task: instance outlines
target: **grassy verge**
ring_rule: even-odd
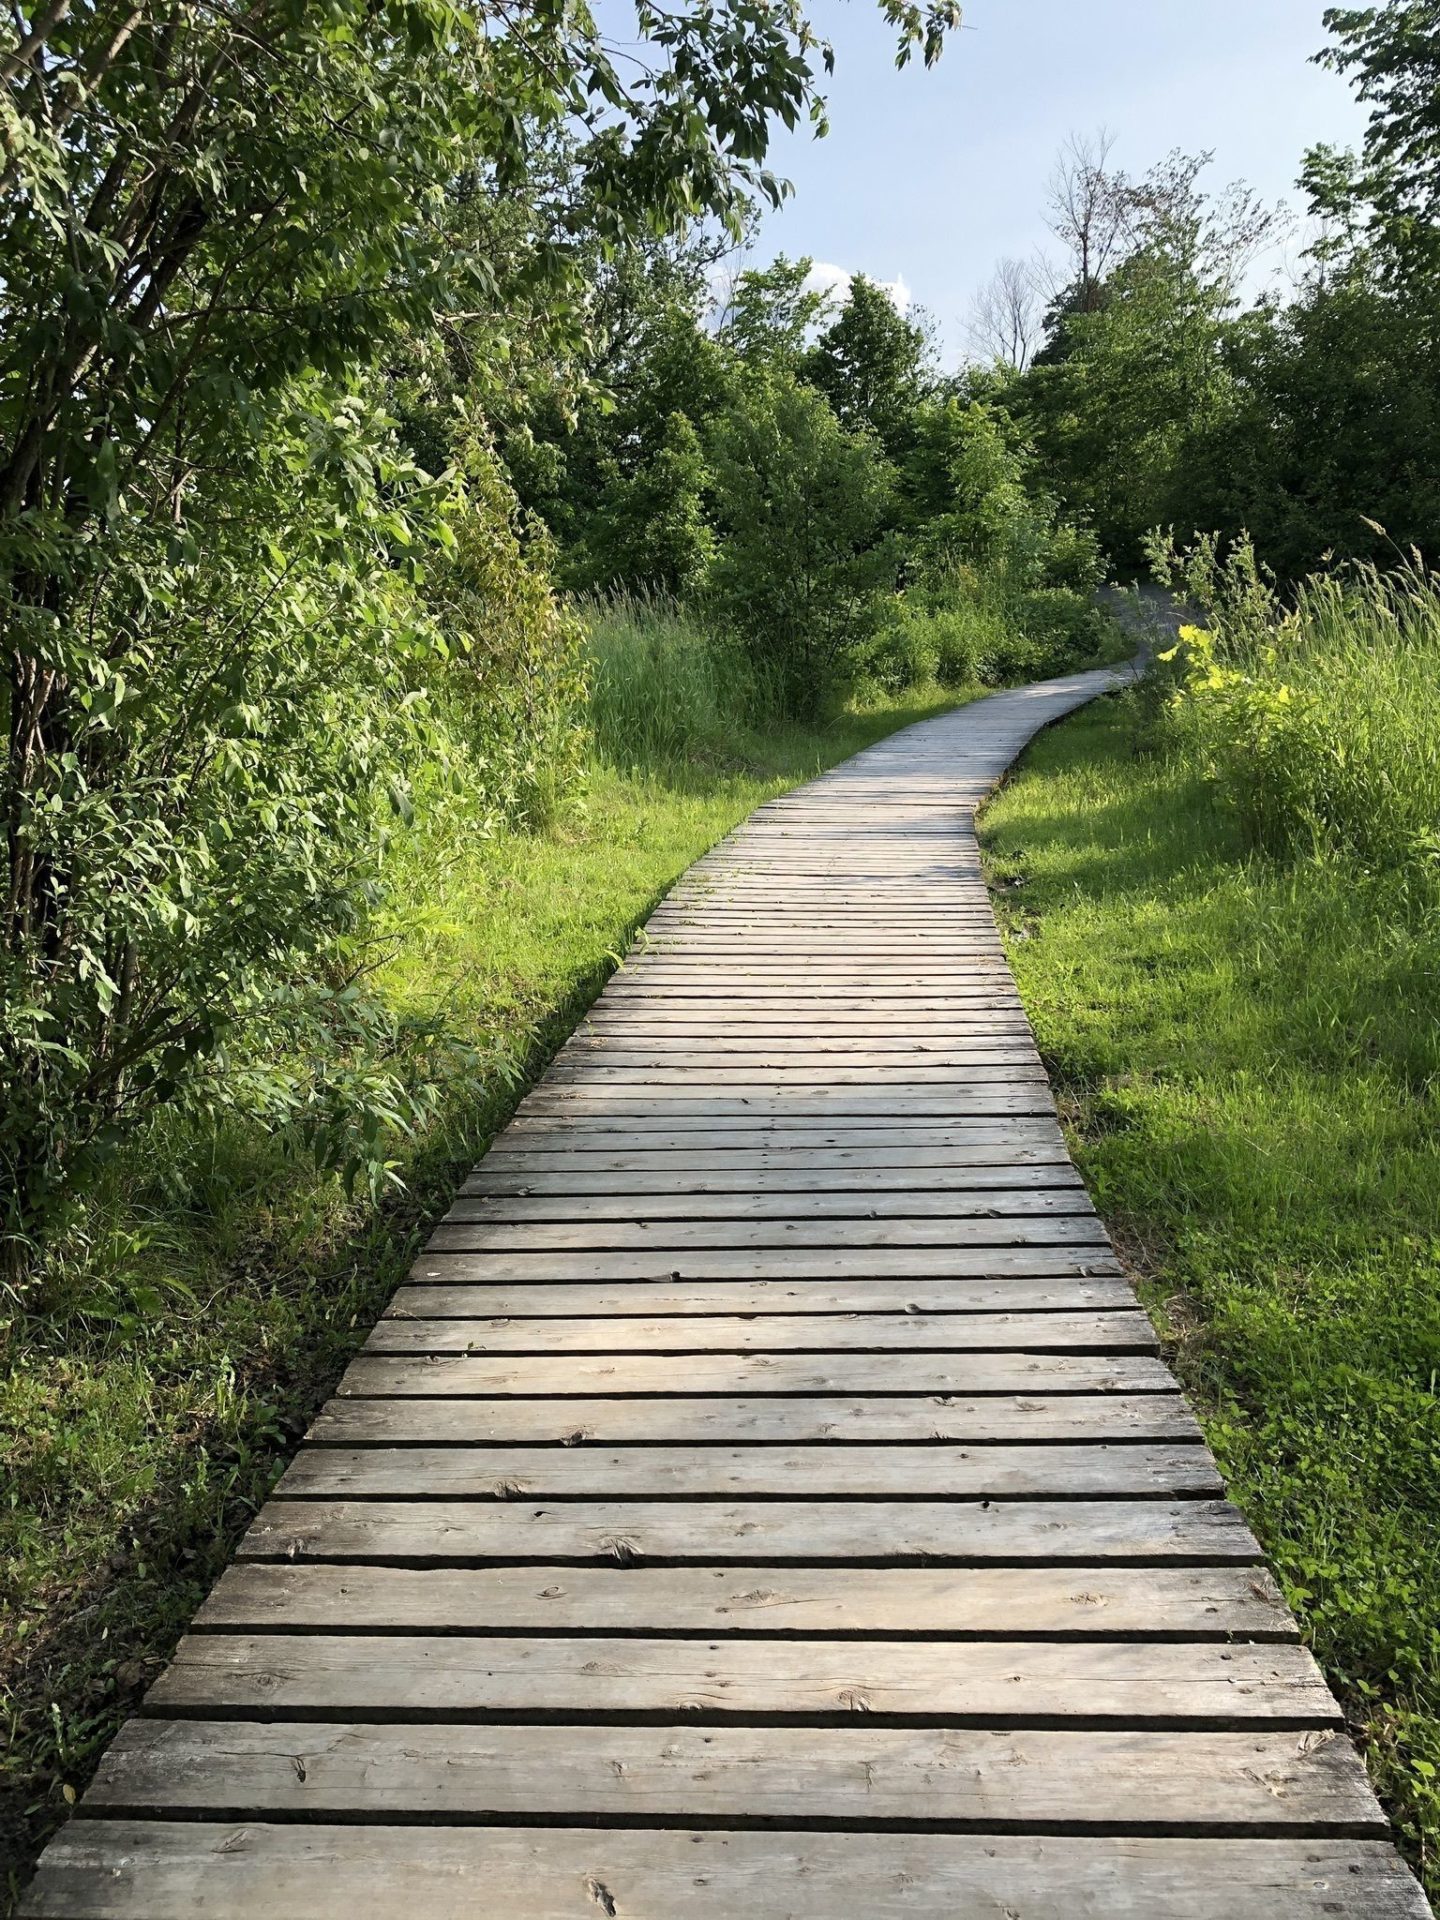
[[[1246,853],[1238,823],[1179,758],[1136,757],[1129,697],[1104,702],[1039,741],[986,815],[984,833],[993,882],[1009,926],[1011,956],[1091,1188],[1140,1274],[1236,1498],[1259,1535],[1362,1742],[1373,1775],[1434,1898],[1440,1885],[1440,1407],[1435,1390],[1440,1371],[1440,929],[1392,884],[1339,857],[1271,861]]]
[[[727,749],[690,749],[648,773],[593,769],[584,800],[543,836],[476,837],[461,817],[439,817],[405,852],[393,946],[375,984],[399,1010],[427,1017],[471,1050],[471,1067],[451,1079],[436,1123],[400,1151],[404,1186],[382,1204],[354,1201],[257,1132],[157,1129],[101,1204],[90,1274],[66,1311],[6,1328],[0,1394],[9,1499],[0,1510],[0,1576],[9,1619],[3,1651],[3,1855],[11,1893],[220,1569],[303,1428],[407,1266],[432,1217],[602,984],[618,954],[676,875],[757,804],[903,725],[956,703],[931,691],[811,728],[730,733]]]

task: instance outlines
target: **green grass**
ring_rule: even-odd
[[[733,754],[737,739],[767,735],[779,727],[782,683],[778,675],[767,676],[742,648],[711,633],[694,613],[661,596],[616,593],[582,600],[591,673],[590,719],[598,757],[607,765],[624,770],[665,768],[673,773],[689,761],[709,762]]]
[[[1040,740],[988,812],[983,827],[993,881],[1010,925],[1011,956],[1090,1186],[1133,1264],[1198,1405],[1232,1491],[1260,1537],[1364,1746],[1371,1772],[1434,1896],[1440,1888],[1440,1294],[1440,928],[1406,890],[1336,854],[1277,862],[1248,853],[1241,825],[1182,759],[1135,755],[1134,696],[1107,701]]]
[[[482,837],[455,808],[435,813],[399,855],[399,900],[376,987],[399,1010],[431,1021],[470,1055],[445,1081],[442,1108],[425,1137],[396,1143],[403,1186],[381,1204],[352,1199],[262,1134],[235,1124],[220,1135],[177,1124],[156,1129],[113,1181],[96,1210],[90,1265],[43,1314],[4,1329],[0,1430],[7,1432],[7,1503],[0,1507],[0,1581],[9,1621],[3,1656],[3,1853],[11,1891],[229,1555],[297,1437],[406,1269],[433,1216],[600,986],[634,930],[676,876],[755,805],[901,726],[955,703],[931,691],[816,727],[730,732],[638,774],[595,767],[583,798],[546,835]]]

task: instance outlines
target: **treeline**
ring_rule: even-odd
[[[856,275],[841,301],[814,288],[808,259],[738,272],[716,312],[717,251],[694,239],[598,263],[593,288],[605,323],[592,358],[552,373],[532,396],[496,421],[495,446],[529,522],[545,527],[556,581],[578,594],[660,593],[690,604],[742,647],[790,712],[808,712],[833,693],[873,682],[892,692],[936,674],[952,686],[1005,679],[1084,656],[1105,634],[1090,600],[1103,568],[1096,539],[1063,520],[1018,432],[963,376],[943,376],[925,326],[900,313],[882,288]]]
[[[1151,529],[1251,537],[1264,565],[1293,580],[1324,564],[1440,553],[1440,223],[1440,9],[1430,0],[1327,11],[1327,66],[1350,76],[1372,113],[1360,154],[1318,147],[1305,156],[1301,178],[1308,217],[1299,229],[1239,187],[1213,195],[1201,184],[1210,156],[1174,156],[1138,179],[1113,166],[1107,138],[1071,141],[1052,178],[1049,212],[1058,258],[1003,263],[976,303],[972,330],[978,351],[1000,363],[1001,400],[1032,444],[1065,511],[1091,525],[1118,566],[1139,569]],[[1247,271],[1283,240],[1300,261],[1293,289],[1244,303]]]

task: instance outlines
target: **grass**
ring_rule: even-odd
[[[764,737],[780,726],[781,680],[764,674],[738,644],[717,638],[690,612],[662,596],[616,593],[582,601],[591,666],[590,716],[597,755],[606,765],[623,770],[665,768],[673,771],[696,759],[704,764],[733,753],[737,739]]]
[[[7,1433],[7,1502],[0,1510],[0,1581],[10,1624],[3,1651],[3,1823],[0,1840],[11,1895],[223,1565],[308,1421],[412,1259],[430,1221],[607,977],[617,955],[675,877],[757,804],[901,726],[955,703],[931,690],[810,728],[749,728],[724,701],[629,752],[612,726],[610,763],[593,768],[584,797],[545,834],[481,837],[455,810],[435,812],[402,854],[390,952],[373,983],[397,1010],[431,1021],[469,1051],[430,1129],[396,1148],[405,1185],[379,1204],[350,1198],[253,1128],[206,1134],[179,1124],[158,1128],[115,1180],[97,1211],[90,1272],[68,1296],[82,1305],[4,1329],[0,1425]],[[673,633],[656,644],[674,671],[648,673],[657,702],[671,698],[674,675],[704,672],[704,662],[673,655],[691,642]]]
[[[1333,849],[1283,861],[1255,854],[1242,817],[1220,805],[1197,760],[1136,753],[1134,696],[1108,700],[1040,740],[985,816],[986,855],[1009,929],[1011,957],[1091,1188],[1140,1275],[1235,1496],[1262,1541],[1363,1745],[1373,1777],[1432,1896],[1440,1894],[1440,1242],[1440,925],[1408,888]]]

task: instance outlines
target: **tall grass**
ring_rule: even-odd
[[[597,756],[603,763],[621,771],[662,770],[688,761],[724,759],[732,755],[737,736],[773,728],[783,720],[781,680],[739,647],[711,630],[698,615],[663,595],[620,592],[581,599],[577,606],[585,627],[590,664],[590,723]]]
[[[1288,605],[1256,573],[1244,548],[1219,562],[1212,549],[1190,556],[1186,587],[1205,611],[1206,631],[1185,630],[1171,715],[1174,733],[1238,813],[1255,845],[1275,854],[1314,853],[1354,858],[1367,869],[1421,882],[1440,879],[1440,577],[1416,558],[1389,572],[1365,565],[1338,575],[1317,575],[1303,582]]]

